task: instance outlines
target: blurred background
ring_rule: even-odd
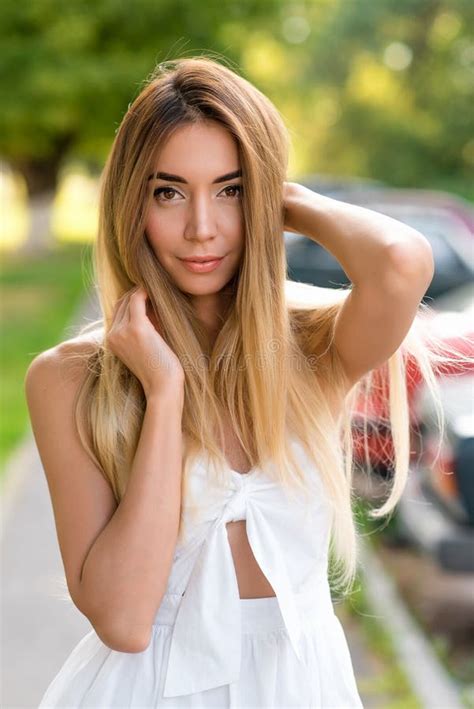
[[[376,209],[414,226],[430,239],[435,257],[436,274],[424,300],[433,309],[433,329],[450,344],[466,334],[465,351],[473,355],[474,137],[472,104],[474,84],[474,3],[470,0],[171,0],[68,0],[36,0],[27,4],[6,0],[0,5],[1,63],[0,73],[1,255],[1,373],[0,469],[4,507],[10,511],[4,526],[3,607],[6,695],[4,706],[26,706],[38,692],[86,626],[74,624],[79,613],[70,608],[66,635],[57,643],[57,628],[49,628],[49,653],[37,638],[46,628],[35,609],[37,636],[28,642],[34,680],[27,688],[13,669],[25,654],[25,637],[17,631],[32,589],[38,590],[44,605],[48,593],[33,580],[60,573],[58,550],[49,551],[54,571],[28,564],[28,554],[45,564],[34,543],[38,533],[50,547],[54,541],[49,503],[38,460],[34,456],[23,387],[25,371],[35,355],[65,339],[85,316],[92,283],[91,245],[96,233],[98,185],[102,167],[124,113],[158,62],[199,53],[223,59],[270,97],[280,111],[292,135],[289,178],[335,198]],[[376,524],[367,520],[367,507],[383,495],[392,472],[387,462],[390,444],[383,411],[371,407],[369,460],[359,455],[357,516],[372,558],[395,588],[397,605],[371,583],[369,561],[351,600],[337,608],[349,638],[365,707],[474,706],[474,452],[473,371],[453,369],[439,373],[448,431],[440,457],[434,459],[432,411],[414,372],[409,389],[413,447],[412,481],[393,519]],[[332,255],[303,236],[289,233],[285,235],[290,279],[332,287],[348,282]],[[396,620],[409,618],[421,641],[417,672],[409,660],[403,635],[407,627]],[[31,527],[37,500],[34,486],[46,506],[41,522]],[[25,471],[24,452],[30,452],[37,473],[30,482]],[[26,526],[31,532],[30,546],[21,546]],[[434,692],[444,704],[429,704]]]

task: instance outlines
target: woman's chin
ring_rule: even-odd
[[[193,296],[208,296],[218,294],[222,289],[225,285],[218,284],[216,285],[206,284],[202,283],[202,284],[197,283],[195,284],[183,283],[181,279],[179,282],[175,281],[176,285],[180,291],[188,295]]]
[[[173,278],[176,285],[181,291],[190,295],[199,296],[207,296],[220,293],[221,291],[233,290],[237,282],[236,277],[237,273],[227,278],[195,278],[191,277],[185,281],[181,278]],[[213,274],[207,274],[210,276]]]

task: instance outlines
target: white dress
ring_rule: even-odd
[[[92,630],[78,643],[48,687],[39,706],[99,708],[206,707],[233,708],[288,707],[338,709],[362,707],[344,631],[333,609],[328,581],[328,549],[331,514],[319,475],[295,438],[296,453],[314,483],[314,498],[310,504],[298,496],[288,497],[281,486],[259,467],[244,475],[228,468],[228,482],[225,486],[211,485],[204,456],[191,469],[189,492],[183,505],[184,535],[177,546],[167,588],[155,618],[150,644],[142,653],[124,653],[109,649]],[[225,523],[245,519],[247,534],[254,557],[277,595],[265,598],[241,599]]]

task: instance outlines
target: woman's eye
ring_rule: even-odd
[[[242,189],[243,189],[241,185],[230,185],[225,188],[224,187],[224,191],[229,190],[238,190],[238,195],[240,196],[242,193]],[[235,196],[237,195],[233,195],[231,196]]]
[[[156,197],[162,194],[171,192],[173,193],[177,193],[177,192],[174,188],[170,187],[160,187],[156,189],[155,189],[153,194],[155,198]],[[160,201],[172,201],[174,200],[168,199],[164,199]]]

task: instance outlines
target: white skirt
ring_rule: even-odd
[[[334,709],[363,708],[356,684],[349,650],[343,629],[335,613],[321,619],[314,610],[305,617],[305,651],[310,671],[295,656],[276,596],[240,600],[242,615],[242,653],[240,677],[237,682],[182,696],[164,698],[162,694],[173,625],[181,597],[176,594],[166,594],[155,617],[150,645],[142,653],[124,653],[109,649],[92,630],[80,640],[46,690],[39,707],[99,709],[173,707],[185,709],[200,707],[259,709],[265,707],[285,709],[289,707]]]

